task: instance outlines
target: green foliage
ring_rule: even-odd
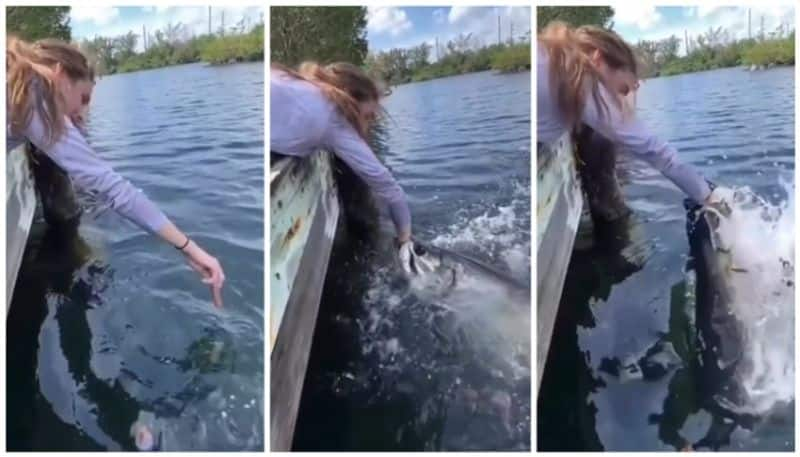
[[[264,56],[264,49],[263,45],[264,37],[264,27],[262,23],[250,32],[242,35],[230,35],[218,38],[207,43],[200,51],[200,56],[203,61],[215,64],[222,64],[232,62],[254,61],[263,60]]]
[[[603,27],[609,29],[613,29],[613,23],[611,20],[614,15],[614,8],[606,6],[587,6],[565,7],[541,6],[537,8],[537,31],[541,31],[548,24],[553,21],[561,21],[576,27],[583,25],[593,25]]]
[[[24,6],[7,6],[6,11],[6,29],[8,34],[14,34],[27,41],[33,41],[45,38],[54,38],[69,42],[71,38],[71,31],[69,15],[71,7],[67,6],[50,7]]]
[[[281,63],[288,66],[295,66],[305,60],[313,60],[323,63],[343,61],[358,65],[362,65],[367,54],[366,25],[366,7],[271,7],[270,25],[271,61]]]
[[[771,64],[786,65],[795,63],[795,46],[794,33],[790,38],[760,42],[745,50],[742,56],[742,63],[749,65],[765,66]]]
[[[744,65],[753,65],[760,66],[794,64],[794,39],[793,34],[788,38],[775,38],[762,41],[751,40],[726,41],[714,43],[706,37],[700,37],[695,41],[690,53],[686,56],[674,60],[661,67],[658,72],[647,76],[660,75],[664,76]]]
[[[531,67],[531,48],[529,43],[521,45],[511,46],[496,53],[492,57],[492,61],[491,65],[493,69],[503,72],[511,72],[522,71]]]

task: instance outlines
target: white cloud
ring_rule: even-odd
[[[77,22],[84,21],[91,22],[97,25],[101,26],[109,24],[115,21],[120,15],[119,9],[114,7],[97,7],[73,6],[70,11],[70,16],[73,21]]]
[[[615,13],[613,19],[614,22],[622,25],[628,25],[635,26],[643,30],[654,26],[662,21],[663,17],[657,10],[655,6],[630,2],[632,3],[619,4],[613,5]]]
[[[454,7],[460,9],[455,14],[445,9],[437,9],[432,12],[436,27],[426,34],[408,34],[401,39],[391,40],[379,40],[383,43],[379,46],[370,41],[370,52],[379,52],[394,48],[407,48],[418,45],[424,42],[432,46],[430,58],[435,61],[436,55],[435,44],[438,38],[440,53],[445,52],[447,42],[457,37],[461,34],[465,35],[470,34],[470,45],[475,46],[483,46],[497,43],[498,37],[498,15],[500,19],[501,40],[507,42],[513,29],[514,40],[518,40],[531,30],[531,7],[472,7],[468,8]],[[449,23],[454,15],[457,19],[457,24]],[[437,24],[437,18],[442,18],[442,22]]]
[[[368,31],[378,34],[388,33],[392,36],[397,36],[411,29],[413,26],[411,22],[408,18],[406,12],[397,7],[368,7],[367,16],[367,27]]]
[[[466,18],[469,14],[477,9],[477,7],[453,6],[450,10],[448,14],[448,19],[449,23],[454,24]]]
[[[704,4],[700,6],[696,7],[697,15],[702,18],[712,15],[720,10],[724,8],[724,6]]]
[[[445,10],[440,8],[433,11],[433,15],[434,21],[437,24],[444,24],[447,20],[447,14]]]

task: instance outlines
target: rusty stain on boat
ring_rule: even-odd
[[[287,232],[283,239],[281,247],[284,248],[287,246],[299,231],[301,227],[302,223],[302,218],[298,218],[293,221],[292,225]]]

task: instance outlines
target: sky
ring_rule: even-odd
[[[73,39],[91,38],[95,36],[117,36],[132,31],[141,37],[143,24],[147,29],[149,34],[171,22],[174,24],[179,22],[185,25],[190,33],[197,35],[208,32],[208,6],[176,6],[122,7],[100,6],[96,7],[72,6],[70,16]],[[244,18],[251,27],[261,20],[262,7],[212,7],[212,28],[215,32],[221,25],[224,11],[225,28],[229,28]],[[140,37],[137,44],[137,51],[143,51],[143,41]]]
[[[721,27],[728,30],[733,38],[748,38],[748,9],[751,9],[751,20],[752,36],[758,36],[763,15],[765,34],[776,29],[781,23],[794,25],[794,5],[774,5],[734,7],[709,5],[690,7],[657,7],[630,2],[623,4],[612,4],[615,10],[614,29],[627,41],[634,43],[641,39],[653,40],[666,38],[673,34],[681,38],[680,54],[685,54],[684,29],[692,37],[709,30],[710,27]]]
[[[473,33],[472,37],[484,45],[496,43],[498,38],[498,15],[500,19],[500,33],[503,41],[507,41],[512,28],[516,39],[531,29],[531,9],[527,7],[392,7],[368,7],[367,37],[370,51],[375,52],[395,48],[405,48],[418,45],[425,42],[433,46],[437,37],[441,46],[461,33]]]
[[[472,33],[476,41],[482,44],[490,44],[497,41],[499,15],[502,40],[507,41],[513,25],[514,36],[519,37],[531,28],[531,11],[529,7],[409,7],[376,6],[368,8],[367,38],[372,52],[398,47],[405,48],[418,45],[425,42],[433,46],[438,36],[440,46],[461,33]],[[692,36],[705,32],[711,27],[723,26],[739,39],[747,37],[747,7],[732,7],[708,5],[691,7],[656,7],[635,2],[615,3],[614,29],[627,40],[634,43],[641,39],[662,39],[674,34],[682,39],[680,54],[684,52],[684,28]],[[132,31],[140,35],[144,24],[150,32],[169,23],[182,22],[194,34],[206,33],[208,29],[208,8],[203,6],[99,7],[73,6],[71,13],[73,36],[78,39],[96,36],[116,36]],[[766,31],[772,31],[781,23],[794,23],[794,5],[751,6],[752,34],[758,35],[762,15]],[[212,7],[212,27],[215,31],[220,25],[224,10],[226,28],[246,17],[249,24],[259,22],[263,11],[262,7]],[[143,42],[139,39],[138,50],[142,50]]]

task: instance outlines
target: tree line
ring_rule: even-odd
[[[531,66],[530,31],[515,41],[511,39],[505,42],[486,46],[471,34],[460,34],[435,50],[436,60],[432,60],[432,45],[425,43],[406,49],[397,48],[368,54],[365,63],[367,70],[376,77],[391,84],[400,84],[480,71],[495,70],[502,72],[509,72],[529,70]]]
[[[243,22],[225,34],[210,35],[206,34],[197,36],[191,35],[187,27],[181,23],[169,23],[164,27],[146,35],[139,35],[132,32],[116,37],[97,36],[92,39],[84,39],[78,45],[93,64],[99,74],[108,74],[121,73],[203,61],[214,64],[264,60],[263,44],[264,24],[260,23],[250,30],[245,32]],[[144,52],[135,52],[142,36],[146,36],[143,43]]]
[[[674,35],[661,40],[640,40],[635,47],[642,63],[642,77],[666,76],[684,73],[745,65],[763,67],[774,65],[790,65],[795,63],[794,50],[794,31],[781,26],[771,32],[757,38],[734,39],[731,32],[720,27],[712,27],[704,33],[684,40],[688,51],[685,56],[678,56],[678,50],[682,40]]]
[[[215,34],[193,35],[187,26],[181,23],[169,23],[162,28],[140,35],[131,31],[123,35],[112,37],[98,36],[75,43],[87,57],[99,75],[127,72],[202,61],[214,64],[263,60],[264,56],[263,38],[264,30],[263,20],[248,30],[245,18],[230,27],[218,29]],[[30,41],[46,38],[56,38],[66,41],[72,41],[69,19],[70,7],[7,7],[7,31]],[[144,52],[137,52],[140,39]]]

